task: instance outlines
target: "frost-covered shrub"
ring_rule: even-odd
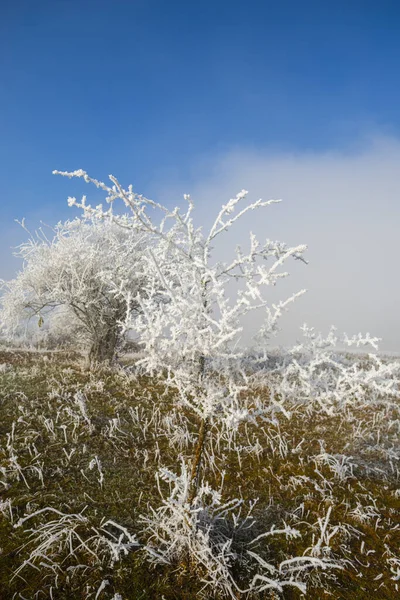
[[[307,406],[315,405],[332,415],[336,410],[345,408],[347,404],[372,405],[381,402],[388,403],[391,399],[400,397],[400,361],[384,359],[377,354],[379,338],[373,338],[368,334],[349,337],[345,334],[340,337],[333,327],[326,338],[316,333],[313,329],[304,325],[302,329],[304,341],[289,350],[283,350],[277,355],[270,369],[261,370],[258,377],[270,386],[272,398],[282,405],[294,405],[303,404]],[[347,354],[339,348],[369,348],[369,354]],[[268,364],[268,355],[266,351],[257,360],[262,364]]]
[[[263,395],[254,394],[254,378],[246,367],[248,350],[241,345],[243,317],[256,311],[260,316],[260,327],[257,338],[258,345],[264,348],[275,331],[281,314],[303,291],[275,304],[270,302],[269,289],[289,274],[281,268],[289,259],[304,260],[305,245],[291,247],[268,239],[261,245],[252,233],[247,250],[237,249],[231,260],[221,263],[214,259],[212,249],[215,240],[227,231],[246,213],[274,204],[274,200],[246,203],[247,192],[243,191],[223,205],[209,230],[205,232],[194,224],[193,215],[194,204],[189,196],[184,196],[189,206],[182,212],[177,208],[172,210],[136,194],[130,186],[126,191],[115,178],[110,175],[111,186],[91,178],[83,171],[61,174],[70,177],[81,177],[104,191],[110,207],[107,211],[100,205],[95,208],[71,198],[68,203],[82,208],[87,218],[112,221],[116,225],[150,237],[158,242],[144,253],[146,276],[145,293],[136,295],[141,314],[134,320],[143,348],[143,355],[136,365],[146,374],[162,378],[168,389],[172,390],[177,405],[189,412],[197,423],[197,440],[190,460],[183,463],[181,476],[167,475],[176,484],[169,498],[147,518],[148,529],[152,534],[151,555],[159,560],[173,560],[178,563],[188,557],[204,575],[205,584],[218,586],[234,597],[236,584],[231,574],[232,560],[232,536],[215,541],[215,510],[203,502],[205,497],[217,498],[218,494],[206,481],[207,468],[215,468],[215,449],[223,444],[240,453],[240,448],[236,445],[237,433],[244,424],[259,425],[270,421],[271,407]],[[254,592],[269,589],[281,591],[286,584],[304,590],[302,579],[297,577],[316,567],[338,566],[326,557],[293,557],[281,565],[272,565],[252,550],[248,550],[247,561],[251,557],[261,570],[254,572],[247,591]],[[118,199],[131,211],[129,215],[119,216],[113,212],[113,205]],[[123,298],[129,308],[130,295],[116,283],[114,289],[116,296]],[[123,320],[124,327],[128,330],[132,327],[132,315],[128,309]],[[284,528],[281,533],[291,535],[293,530]],[[257,453],[260,446],[256,444],[249,450]],[[232,288],[231,281],[240,281],[241,285]],[[272,535],[273,528],[260,537]],[[159,214],[151,218],[150,210]],[[229,501],[225,512],[230,512]]]

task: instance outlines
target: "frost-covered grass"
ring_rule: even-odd
[[[292,412],[289,420],[276,404],[267,423],[241,423],[235,444],[227,437],[209,435],[205,461],[209,488],[200,487],[198,504],[187,510],[188,529],[196,518],[198,535],[191,539],[191,555],[171,543],[170,536],[185,479],[173,476],[191,460],[199,425],[162,384],[148,378],[136,378],[121,370],[84,371],[70,356],[3,351],[0,360],[0,598],[90,598],[102,600],[180,600],[198,597],[232,598],[220,588],[206,585],[210,568],[222,582],[226,565],[241,589],[247,589],[252,578],[259,577],[255,584],[291,579],[299,584],[261,591],[258,598],[312,599],[396,599],[400,590],[400,403],[389,398],[372,406],[349,403],[329,415],[316,405],[284,405]],[[256,393],[270,403],[267,388]],[[235,597],[245,599],[249,595],[235,591]],[[308,584],[306,595],[301,592],[303,582]],[[272,527],[283,532],[271,536]],[[202,510],[203,498],[209,509]]]

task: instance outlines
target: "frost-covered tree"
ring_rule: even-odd
[[[323,407],[328,400],[330,411],[340,394],[341,406],[358,395],[365,400],[370,390],[373,398],[398,392],[398,371],[377,361],[371,366],[361,367],[346,361],[334,352],[335,339],[317,339],[305,329],[307,343],[271,361],[267,351],[269,338],[273,335],[283,311],[304,291],[298,292],[275,304],[270,302],[269,289],[289,274],[282,268],[289,259],[304,260],[305,245],[292,246],[268,239],[262,244],[251,234],[247,249],[238,248],[230,261],[218,262],[212,252],[216,238],[225,234],[246,213],[274,204],[273,200],[247,203],[247,192],[243,191],[223,205],[208,231],[194,225],[192,200],[186,195],[187,209],[168,208],[135,193],[131,187],[125,190],[113,176],[110,186],[80,171],[59,173],[69,177],[78,177],[104,191],[110,208],[92,207],[84,200],[69,199],[69,204],[81,207],[86,218],[112,222],[139,235],[149,235],[156,242],[143,253],[147,278],[143,288],[135,298],[140,310],[136,317],[130,310],[132,295],[115,281],[112,292],[128,306],[123,322],[126,329],[131,328],[133,318],[145,350],[137,368],[160,379],[174,395],[176,408],[189,415],[187,430],[174,431],[173,424],[166,423],[171,442],[177,439],[182,451],[180,473],[162,468],[158,478],[163,504],[145,519],[150,535],[146,548],[152,560],[197,566],[207,585],[215,586],[234,599],[238,592],[283,591],[284,587],[291,586],[305,592],[305,581],[310,570],[340,567],[328,552],[321,553],[320,548],[330,546],[325,534],[332,509],[321,520],[321,539],[303,556],[293,556],[280,562],[268,554],[268,537],[277,535],[291,538],[301,534],[287,525],[271,528],[247,542],[244,561],[253,577],[241,591],[232,574],[232,566],[239,558],[232,542],[249,520],[240,516],[241,497],[223,500],[221,489],[213,489],[207,480],[209,473],[218,474],[218,453],[223,447],[240,455],[243,450],[237,443],[238,428],[259,427],[260,439],[245,451],[258,453],[276,410],[290,416],[289,406],[298,400]],[[249,351],[242,343],[243,318],[257,311],[260,323],[254,361],[249,360]],[[349,345],[376,344],[376,340],[368,336],[343,339]],[[117,200],[130,210],[129,216],[118,216],[112,209]],[[161,480],[170,485],[168,498],[163,493]],[[161,295],[166,302],[157,301]]]
[[[23,259],[23,268],[12,281],[3,282],[0,319],[3,331],[10,335],[31,327],[48,327],[50,332],[65,332],[69,337],[73,336],[75,344],[86,349],[90,362],[111,361],[123,334],[120,323],[126,317],[127,309],[133,318],[138,313],[139,305],[135,299],[145,282],[143,255],[148,239],[131,228],[124,229],[109,220],[103,221],[77,218],[57,225],[49,238],[42,229],[19,247],[16,255]],[[123,292],[117,296],[114,292],[115,285]]]
[[[123,230],[129,229],[139,235],[147,235],[158,241],[144,253],[147,277],[144,292],[136,297],[141,312],[134,322],[145,350],[140,365],[147,373],[156,374],[166,371],[168,384],[178,392],[181,403],[197,417],[199,424],[199,436],[191,470],[191,501],[195,495],[205,438],[214,427],[232,433],[240,423],[249,419],[258,408],[249,408],[242,394],[249,386],[248,375],[242,365],[249,352],[241,345],[243,317],[252,312],[259,311],[262,322],[258,337],[266,342],[276,330],[279,318],[286,307],[305,291],[303,290],[276,304],[271,305],[268,290],[289,274],[280,268],[291,258],[302,260],[306,245],[290,247],[283,243],[267,239],[262,245],[251,233],[248,250],[243,251],[239,246],[231,262],[222,263],[215,261],[212,250],[215,239],[231,228],[245,213],[274,204],[275,200],[246,203],[247,191],[243,191],[221,208],[208,232],[194,225],[193,214],[194,205],[189,195],[185,197],[188,207],[183,213],[177,208],[172,210],[133,192],[132,187],[125,191],[117,180],[111,176],[112,187],[91,178],[82,170],[62,175],[81,177],[105,191],[110,208],[105,212],[101,204],[95,208],[86,205],[86,197],[80,204],[72,197],[68,203],[82,208],[86,218],[110,221]],[[113,204],[119,198],[131,212],[129,218],[115,214]],[[115,283],[115,295],[129,305],[130,294]],[[132,314],[127,310],[124,321],[127,330],[132,327]],[[232,289],[231,282],[235,280],[241,284]],[[160,294],[167,300],[159,306]],[[156,209],[159,217],[149,215]]]

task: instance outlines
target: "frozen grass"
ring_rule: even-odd
[[[227,597],[202,582],[201,567],[172,557],[169,564],[152,564],[147,558],[154,548],[145,527],[154,522],[154,512],[161,504],[160,494],[169,497],[168,469],[177,473],[182,456],[188,460],[192,455],[197,425],[169,396],[162,384],[146,379],[136,379],[121,371],[84,372],[70,356],[1,351],[0,357],[0,404],[0,597],[5,600],[16,598],[86,598],[136,600],[189,600],[202,593],[204,598]],[[220,439],[218,451],[212,448],[213,435],[209,435],[207,480],[214,490],[223,489],[223,498],[241,501],[236,524],[215,514],[214,535],[234,542],[223,551],[232,553],[232,571],[243,588],[254,566],[234,559],[255,551],[264,564],[281,564],[295,556],[340,561],[342,569],[310,571],[306,595],[292,587],[261,592],[259,598],[362,600],[399,598],[400,586],[400,404],[388,399],[377,406],[353,408],[350,404],[333,416],[304,406],[293,407],[290,420],[278,411],[271,413],[271,422],[255,428],[241,424],[237,441],[243,451],[231,451],[229,440]],[[272,526],[299,530],[300,535],[263,536]],[[167,507],[156,514],[167,519]],[[201,533],[207,535],[207,521]],[[138,544],[148,545],[145,553]],[[159,481],[154,475],[162,469]]]

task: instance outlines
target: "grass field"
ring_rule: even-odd
[[[219,597],[215,590],[203,587],[202,572],[188,564],[152,565],[131,536],[141,544],[152,544],[144,525],[151,508],[162,503],[155,475],[160,466],[179,471],[180,455],[190,457],[196,440],[196,424],[164,389],[162,383],[135,377],[122,370],[83,371],[75,356],[2,351],[0,357],[0,599],[63,599],[189,600],[202,593],[205,598]],[[253,503],[251,528],[253,537],[267,528],[285,523],[300,530],[302,536],[290,539],[277,536],[265,539],[258,552],[267,560],[281,560],[308,553],[319,543],[320,554],[340,562],[342,569],[310,572],[306,597],[290,587],[280,596],[268,590],[260,598],[360,600],[400,598],[400,404],[389,399],[384,404],[343,409],[332,417],[314,408],[293,407],[290,420],[277,411],[270,423],[239,429],[239,444],[244,448],[240,455],[223,447],[207,450],[216,457],[205,476],[217,490],[223,485],[223,498],[243,498],[243,515]],[[239,582],[247,576],[242,563],[231,565]],[[120,560],[113,559],[113,547],[126,543]],[[236,540],[236,553],[245,553],[245,535]],[[168,496],[168,484],[160,481],[161,492]]]

